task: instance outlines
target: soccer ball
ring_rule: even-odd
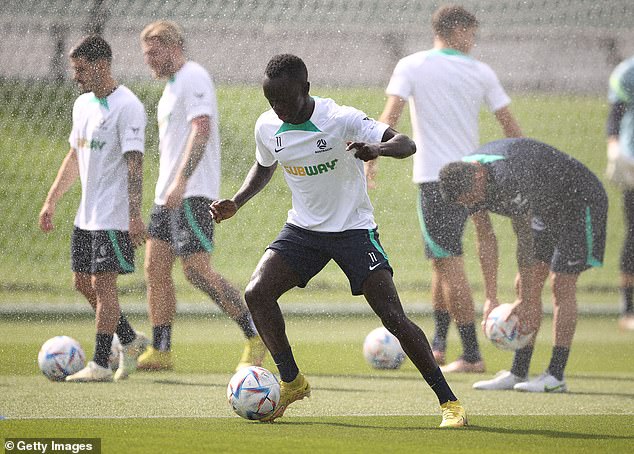
[[[116,371],[119,366],[119,361],[120,351],[121,345],[118,337],[116,332],[113,337],[111,348],[111,352],[109,356],[109,366],[112,371]]]
[[[228,384],[227,391],[227,399],[233,410],[240,416],[246,419],[253,420],[258,420],[272,413],[277,407],[280,397],[280,385],[277,379],[273,373],[261,367],[253,366],[242,369],[235,373]]]
[[[485,335],[495,346],[501,349],[513,351],[525,347],[530,341],[535,333],[523,334],[519,331],[520,325],[517,315],[509,315],[513,307],[513,304],[501,304],[491,311],[485,323]]]
[[[395,369],[399,368],[405,359],[406,355],[401,346],[397,338],[384,327],[380,327],[373,330],[366,336],[363,346],[363,353],[366,360],[371,366],[377,369]]]
[[[73,338],[66,336],[56,336],[46,341],[42,346],[38,355],[38,362],[40,369],[44,375],[52,381],[63,381],[66,376],[74,374],[85,367],[85,355],[79,343]]]

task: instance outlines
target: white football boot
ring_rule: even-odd
[[[512,388],[517,391],[532,392],[559,393],[563,393],[567,391],[567,387],[564,380],[559,380],[548,372],[545,372],[535,379],[517,384]]]
[[[514,390],[516,385],[521,384],[527,381],[527,377],[520,377],[515,375],[509,371],[503,370],[497,373],[492,379],[480,381],[473,384],[473,388],[479,390]]]
[[[127,379],[130,374],[136,371],[138,357],[146,350],[148,343],[148,338],[138,332],[134,340],[128,344],[124,345],[122,343],[119,360],[119,366],[114,375],[114,380],[117,381]]]
[[[64,381],[71,382],[111,382],[113,379],[113,372],[109,367],[105,368],[100,366],[92,360],[85,367],[76,373],[66,377]]]

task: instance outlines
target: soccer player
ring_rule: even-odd
[[[139,359],[139,368],[145,370],[171,369],[173,365],[171,354],[171,331],[176,309],[176,298],[171,269],[179,256],[188,281],[209,296],[239,325],[246,338],[245,347],[237,369],[251,365],[261,365],[266,349],[256,330],[251,316],[238,290],[210,266],[210,256],[213,246],[213,225],[208,204],[219,196],[220,176],[220,145],[216,96],[213,82],[205,68],[185,57],[183,32],[178,25],[170,21],[161,20],[147,25],[141,34],[141,44],[145,61],[156,77],[167,81],[158,108],[160,167],[153,208],[149,225],[145,266],[149,315],[153,326],[153,343]]]
[[[492,69],[488,65],[468,56],[474,45],[478,22],[474,15],[460,6],[442,6],[431,16],[435,43],[432,49],[415,53],[400,60],[396,66],[386,90],[388,98],[380,120],[395,128],[408,101],[411,113],[413,136],[418,149],[414,157],[413,181],[419,185],[418,213],[426,254],[432,265],[432,302],[434,310],[435,331],[432,346],[437,362],[444,365],[448,331],[451,317],[456,321],[464,352],[458,359],[442,367],[443,372],[482,372],[486,369],[480,353],[476,334],[474,304],[463,261],[462,237],[468,214],[461,207],[444,203],[439,193],[438,172],[442,166],[474,151],[479,144],[478,118],[481,107],[485,105],[492,111],[507,137],[521,137],[521,131],[509,108],[510,100]],[[495,237],[486,238],[484,232],[493,235],[488,216],[484,214],[472,215],[481,248],[480,253],[486,266],[483,270],[487,304],[496,304],[493,298],[496,292],[496,272],[497,250],[493,248]],[[366,167],[371,186],[376,172],[376,161],[370,161]]]
[[[564,373],[575,331],[577,318],[576,285],[580,273],[592,267],[601,266],[604,253],[608,202],[606,193],[599,179],[580,162],[548,145],[531,139],[503,139],[486,144],[460,162],[449,163],[440,172],[440,190],[447,203],[458,203],[473,212],[488,211],[510,217],[517,237],[517,259],[519,270],[518,297],[513,310],[520,320],[522,331],[526,333],[538,332],[542,317],[541,293],[545,281],[550,273],[553,296],[553,347],[550,362],[545,372],[533,380],[527,381],[530,362],[534,347],[534,337],[530,345],[516,351],[511,370],[501,372],[492,379],[474,383],[474,389],[493,390],[512,389],[531,392],[565,392],[567,388]],[[485,308],[484,320],[493,307]]]
[[[310,96],[307,67],[299,57],[288,54],[273,56],[266,67],[263,85],[264,94],[272,108],[260,116],[255,125],[256,159],[242,186],[232,198],[213,202],[210,209],[217,223],[230,218],[269,182],[279,164],[292,194],[292,206],[285,225],[276,239],[269,246],[256,268],[245,292],[245,298],[257,326],[278,368],[281,379],[281,395],[278,407],[265,421],[272,421],[282,416],[289,403],[310,396],[311,390],[308,382],[297,366],[285,330],[285,321],[278,302],[280,296],[294,287],[304,287],[332,258],[348,277],[353,295],[363,295],[388,330],[398,338],[404,350],[437,395],[443,414],[442,427],[458,427],[467,424],[465,411],[449,387],[433,356],[424,332],[405,315],[392,279],[392,269],[381,244],[366,186],[363,162],[381,155],[404,159],[414,153],[415,145],[408,137],[350,107],[339,106],[334,101]]]
[[[81,200],[75,219],[71,242],[71,261],[75,288],[85,297],[96,312],[96,344],[94,356],[84,369],[67,377],[66,381],[80,382],[113,381],[113,373],[108,363],[114,333],[116,332],[122,345],[118,370],[114,376],[115,381],[124,379],[136,369],[137,359],[147,344],[147,339],[136,334],[120,310],[117,292],[117,276],[134,271],[134,248],[145,241],[146,229],[141,217],[142,185],[142,171],[146,117],[142,103],[127,87],[118,84],[111,74],[112,51],[108,43],[100,36],[88,36],[70,51],[70,62],[73,72],[73,78],[83,92],[75,101],[72,114],[73,124],[69,139],[70,148],[49,191],[39,215],[39,226],[45,232],[51,231],[57,203],[79,177],[82,188]]]
[[[616,67],[610,78],[610,86],[609,97],[611,108],[607,123],[608,147],[608,155],[613,159],[622,154],[628,157],[630,161],[634,158],[634,57],[631,57]],[[622,309],[619,325],[622,330],[634,330],[634,305],[633,301],[634,289],[634,188],[630,187],[623,190],[623,201],[626,224],[626,234],[621,253],[620,262],[621,279],[620,286]],[[621,172],[634,172],[631,164],[617,163]]]

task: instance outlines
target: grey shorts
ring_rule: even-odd
[[[71,239],[71,268],[73,272],[93,274],[104,272],[115,272],[123,274],[134,272],[134,248],[127,231],[107,230],[88,231],[74,227]]]

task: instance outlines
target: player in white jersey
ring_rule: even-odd
[[[398,338],[406,353],[437,395],[443,412],[441,427],[458,427],[466,424],[465,411],[449,387],[435,360],[423,331],[405,315],[392,279],[392,270],[385,252],[381,246],[371,204],[367,192],[363,163],[380,155],[403,159],[414,153],[415,145],[407,136],[398,133],[387,125],[373,120],[354,108],[338,106],[333,100],[310,97],[308,73],[303,61],[294,55],[282,54],[272,58],[267,65],[263,87],[265,96],[272,108],[260,116],[255,127],[256,161],[239,191],[232,198],[213,202],[210,210],[217,223],[229,218],[268,183],[279,164],[292,194],[292,206],[285,225],[275,241],[268,248],[257,267],[245,292],[245,298],[257,326],[279,370],[281,381],[280,402],[275,412],[262,421],[272,421],[282,416],[288,405],[311,394],[310,386],[296,364],[285,330],[285,323],[278,301],[280,296],[294,287],[303,287],[333,259],[348,277],[353,295],[363,295],[386,327]]]
[[[149,224],[145,266],[149,315],[153,326],[153,344],[139,360],[139,368],[146,370],[172,369],[173,365],[171,355],[171,331],[176,309],[176,296],[171,272],[176,258],[180,257],[186,277],[193,285],[207,294],[240,326],[246,338],[246,344],[237,368],[253,365],[261,365],[266,349],[257,333],[250,314],[238,290],[211,267],[210,254],[213,247],[213,223],[208,208],[211,201],[218,198],[220,182],[220,144],[216,95],[212,79],[202,66],[185,58],[183,33],[178,25],[170,21],[161,20],[148,25],[141,33],[141,44],[146,62],[157,78],[167,80],[158,108],[160,165],[153,210]]]
[[[386,91],[388,98],[381,120],[395,128],[408,100],[417,152],[414,157],[413,180],[419,187],[418,213],[427,256],[432,262],[432,298],[436,330],[432,345],[436,359],[444,365],[450,314],[457,324],[463,347],[463,354],[455,361],[443,367],[444,372],[484,372],[485,366],[480,354],[475,327],[474,304],[463,261],[462,237],[468,213],[462,208],[445,203],[440,196],[438,178],[439,170],[446,164],[474,151],[479,144],[478,117],[483,104],[493,113],[508,137],[519,137],[522,133],[508,107],[510,100],[490,67],[468,55],[474,45],[478,22],[474,15],[459,6],[443,6],[433,14],[434,45],[432,49],[415,53],[400,60],[394,70]],[[496,301],[490,301],[496,293],[496,272],[497,254],[495,238],[486,237],[493,232],[488,214],[479,213],[472,216],[481,248],[479,252],[488,266],[483,270],[486,296],[485,308]],[[371,185],[376,171],[376,163],[370,162],[366,169]]]
[[[75,218],[71,244],[71,257],[75,288],[86,297],[96,313],[96,346],[93,360],[82,370],[66,378],[67,381],[112,381],[113,374],[108,364],[113,336],[116,331],[122,345],[118,370],[114,376],[115,380],[125,379],[136,367],[137,358],[145,348],[147,341],[141,334],[137,335],[121,313],[117,293],[117,276],[134,271],[134,247],[144,243],[146,230],[140,214],[142,195],[142,170],[146,117],[143,105],[129,89],[116,83],[111,73],[112,51],[107,42],[99,36],[88,36],[69,52],[73,78],[84,92],[75,102],[73,109],[73,127],[69,138],[70,148],[51,187],[39,216],[41,230],[48,232],[53,229],[52,221],[58,201],[79,177],[82,186],[81,201]]]

